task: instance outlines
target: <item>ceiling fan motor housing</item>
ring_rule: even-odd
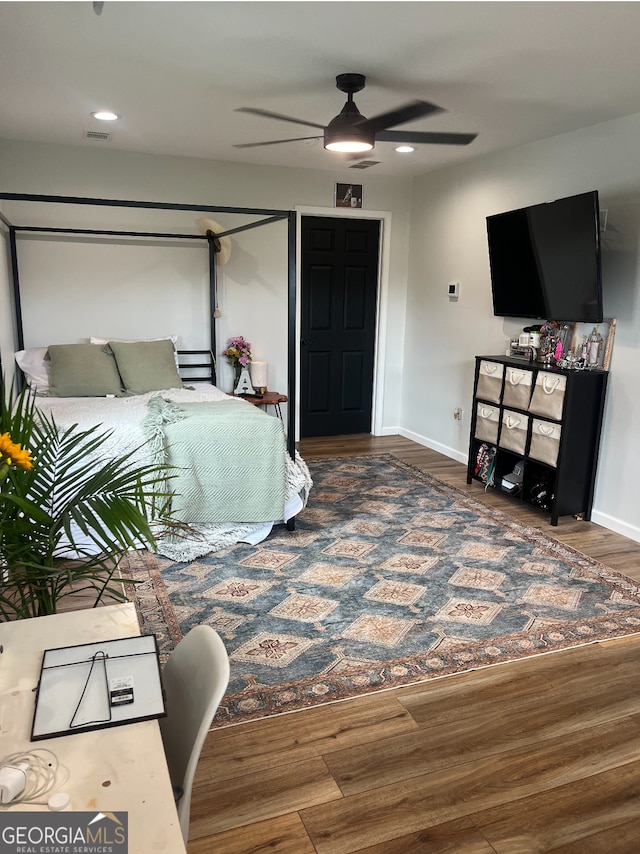
[[[365,124],[366,118],[361,114],[353,101],[349,98],[339,115],[332,119],[324,130],[324,148],[337,144],[347,138],[353,143],[361,143],[364,150],[373,148],[375,143],[375,131]]]
[[[349,94],[353,94],[360,91],[365,87],[366,79],[365,75],[356,73],[343,73],[336,76],[336,86],[341,91]]]

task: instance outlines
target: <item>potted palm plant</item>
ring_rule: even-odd
[[[37,411],[34,395],[25,389],[17,397],[2,384],[0,399],[0,621],[34,617],[56,613],[60,599],[73,593],[88,594],[94,607],[106,596],[119,601],[126,599],[118,573],[119,559],[128,548],[154,548],[159,521],[170,524],[168,479],[172,476],[168,467],[153,465],[132,465],[131,454],[100,460],[100,449],[110,434],[98,428],[58,430],[53,419]]]

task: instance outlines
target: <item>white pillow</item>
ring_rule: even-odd
[[[41,394],[47,394],[49,390],[50,374],[50,362],[44,360],[47,353],[48,347],[39,347],[22,350],[15,353],[15,361],[23,372],[26,378],[29,387]]]
[[[111,340],[120,343],[138,343],[142,341],[150,341],[171,340],[174,348],[174,356],[176,367],[177,369],[179,367],[178,344],[178,336],[165,336],[149,339],[126,339],[111,337],[113,338],[102,338],[91,336],[90,341],[91,344],[107,345]]]

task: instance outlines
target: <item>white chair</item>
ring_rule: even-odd
[[[162,676],[166,697],[167,716],[160,719],[161,732],[171,779],[174,789],[179,820],[185,842],[188,838],[191,796],[195,771],[206,736],[229,681],[229,659],[224,645],[218,634],[209,625],[199,625],[190,630],[174,649],[164,667]]]

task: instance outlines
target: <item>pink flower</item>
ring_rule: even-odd
[[[251,362],[251,344],[245,340],[243,336],[236,336],[228,339],[226,348],[222,353],[227,359],[231,365],[241,364],[244,368]]]

